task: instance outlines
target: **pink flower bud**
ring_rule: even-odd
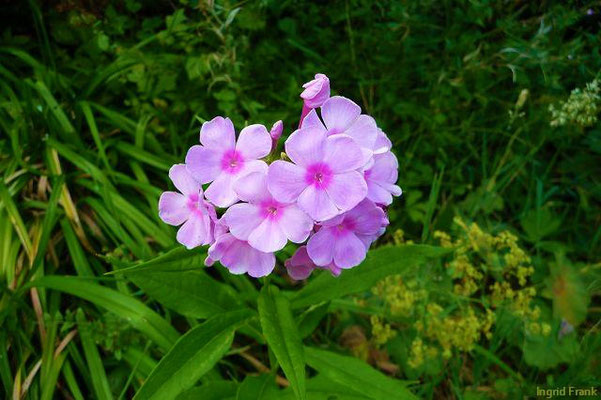
[[[300,96],[304,101],[305,105],[310,108],[317,108],[321,106],[330,96],[330,84],[329,79],[325,74],[317,73],[314,79],[308,82],[303,85],[304,90]]]
[[[281,136],[283,131],[283,122],[280,120],[273,124],[273,125],[270,131],[270,134],[273,141],[277,141]]]

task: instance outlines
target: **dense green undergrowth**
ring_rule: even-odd
[[[2,23],[0,53],[0,377],[5,398],[135,398],[294,399],[487,398],[520,398],[542,388],[601,386],[601,334],[601,135],[599,90],[601,10],[591,2],[393,1],[280,2],[267,0],[242,2],[51,1],[0,4]],[[300,86],[318,72],[326,73],[336,88],[362,106],[391,137],[399,163],[399,184],[405,193],[389,210],[391,225],[365,263],[335,279],[324,271],[299,284],[289,280],[280,266],[268,281],[230,275],[222,266],[203,268],[204,250],[184,251],[175,244],[175,231],[157,217],[158,195],[169,187],[167,172],[197,140],[201,123],[218,115],[229,115],[238,129],[251,122],[269,125],[282,118],[288,135],[298,123]]]

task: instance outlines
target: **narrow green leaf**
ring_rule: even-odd
[[[385,375],[364,362],[356,358],[348,356],[344,356],[333,352],[310,347],[305,347],[305,352],[308,364],[322,375],[332,381],[346,386],[349,388],[374,400],[387,399],[405,400],[406,399],[416,399],[418,398],[407,389],[407,382],[391,378]]]
[[[290,383],[298,399],[302,400],[306,399],[305,380],[305,363],[302,344],[297,327],[292,316],[289,302],[285,297],[281,295],[276,287],[272,286],[264,286],[258,298],[258,307],[260,320],[264,335],[269,346],[277,359]]]
[[[338,298],[350,294],[369,290],[375,283],[389,275],[402,273],[409,268],[414,268],[427,259],[443,256],[451,250],[425,245],[406,245],[398,247],[388,246],[378,248],[369,252],[367,258],[361,265],[346,271],[338,277],[334,277],[324,272],[314,279],[305,287],[292,295],[292,308],[304,308],[311,305]]]
[[[33,247],[27,230],[15,204],[7,188],[4,183],[0,180],[0,202],[4,205],[15,230],[30,260],[33,261]]]
[[[86,319],[82,310],[78,309],[76,316],[78,326],[78,330],[91,378],[95,396],[98,400],[109,399],[113,398],[110,387],[100,354],[92,337],[91,326]]]
[[[312,400],[371,400],[371,399],[351,389],[346,385],[335,382],[321,374],[307,380],[307,397]],[[288,387],[287,389],[280,391],[277,400],[295,400],[294,392]]]
[[[24,287],[24,290],[31,286],[49,288],[67,293],[89,301],[113,313],[127,321],[135,328],[145,334],[160,347],[165,350],[169,349],[178,338],[179,334],[169,323],[141,302],[132,297],[82,278],[70,276],[46,276],[32,282]]]
[[[146,293],[167,307],[172,309],[183,315],[195,318],[206,318],[227,311],[238,309],[243,307],[236,294],[232,288],[211,278],[204,270],[203,263],[206,254],[204,250],[187,250],[181,246],[165,254],[122,271],[115,271],[118,273],[123,272],[129,279]]]
[[[138,400],[167,399],[174,399],[181,393],[190,388],[197,382],[199,378],[213,367],[229,349],[233,340],[235,330],[249,319],[253,314],[248,310],[241,310],[219,315],[210,319],[194,328],[180,338],[170,351],[164,356],[133,398]]]

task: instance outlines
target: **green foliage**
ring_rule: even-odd
[[[3,2],[0,42],[0,379],[4,398],[104,398],[263,399],[478,398],[516,398],[534,396],[536,387],[601,386],[599,359],[601,216],[601,129],[599,124],[600,10],[593,2],[538,2],[345,0],[340,2],[216,1],[143,2],[136,0],[93,2],[77,0],[46,2],[31,0],[20,5]],[[287,136],[298,123],[300,86],[319,71],[331,77],[333,92],[354,99],[390,136],[399,161],[399,183],[405,193],[387,210],[391,225],[360,266],[334,278],[326,271],[317,272],[305,283],[290,282],[280,265],[267,282],[229,274],[222,266],[204,268],[205,249],[186,250],[176,245],[175,230],[158,220],[156,203],[162,191],[171,189],[166,171],[197,141],[201,122],[226,113],[239,129],[250,123],[270,124],[283,118]],[[452,286],[464,277],[443,265],[462,253],[455,248],[436,248],[435,231],[452,232],[453,217],[477,223],[485,233],[514,232],[533,269],[527,283],[537,290],[530,309],[540,308],[540,324],[499,306],[490,338],[483,334],[472,348],[415,370],[406,364],[415,345],[414,320],[394,314],[401,310],[421,311],[425,298],[440,299],[449,320],[463,307],[487,309],[492,281],[506,281],[505,289],[517,289],[519,276],[499,276],[503,253],[488,259],[469,253],[484,278],[469,295],[458,294]],[[371,289],[386,279],[403,284],[398,302],[384,302]],[[551,327],[547,336],[534,333],[544,322]],[[426,295],[416,302],[409,297],[414,293]]]

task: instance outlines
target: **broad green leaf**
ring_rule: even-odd
[[[27,286],[43,287],[65,292],[89,301],[119,316],[146,335],[165,351],[175,343],[179,336],[178,332],[165,320],[138,300],[115,290],[102,286],[89,280],[71,276],[46,276],[32,282]]]
[[[407,245],[398,247],[387,246],[378,248],[369,252],[367,258],[361,265],[346,271],[337,278],[326,272],[320,274],[302,289],[294,294],[291,299],[293,308],[302,308],[347,295],[368,290],[375,285],[375,283],[389,275],[402,273],[408,269],[418,267],[420,263],[429,258],[435,258],[446,254],[451,250],[425,245]]]
[[[258,308],[262,330],[270,349],[272,350],[290,383],[298,399],[305,399],[305,363],[302,344],[297,327],[292,316],[289,302],[284,296],[280,294],[278,289],[273,286],[264,286],[258,298]]]
[[[161,303],[183,315],[195,318],[206,318],[223,312],[242,308],[242,304],[236,296],[235,291],[230,287],[213,279],[204,270],[203,262],[206,255],[205,250],[188,250],[182,247],[178,247],[168,253],[126,269],[115,271],[124,274],[147,294]]]
[[[228,399],[235,400],[238,386],[235,382],[227,381],[212,381],[200,386],[189,389],[177,396],[177,400],[230,400]]]
[[[573,266],[565,258],[560,256],[552,266],[551,273],[548,284],[553,302],[553,310],[554,316],[560,319],[564,319],[572,325],[576,326],[586,319],[587,312],[587,308],[589,301],[589,295],[585,285],[580,276]]]
[[[385,375],[364,362],[356,358],[348,356],[344,356],[333,352],[310,347],[305,347],[305,352],[307,363],[325,377],[332,381],[346,386],[351,389],[372,399],[378,400],[383,399],[396,399],[401,400],[418,398],[407,389],[407,382],[391,378]]]
[[[173,347],[160,361],[133,398],[139,400],[148,400],[155,399],[159,400],[174,399],[181,393],[193,386],[201,376],[211,369],[223,356],[229,349],[233,340],[235,330],[246,322],[253,314],[248,310],[241,310],[219,315],[208,320],[202,324],[197,326],[181,337]]]
[[[271,374],[264,374],[259,376],[247,376],[237,390],[236,400],[279,400],[278,389],[275,383],[275,377]]]

